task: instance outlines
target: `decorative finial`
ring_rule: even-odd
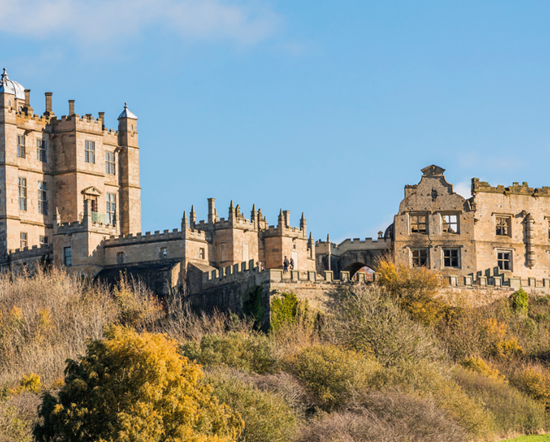
[[[124,108],[125,109],[129,108],[128,107],[126,102],[125,101]]]
[[[3,74],[1,76],[0,84],[2,84],[6,81],[4,80],[8,80],[9,76],[8,78],[7,69],[5,68],[3,68]]]

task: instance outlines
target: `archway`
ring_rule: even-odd
[[[365,273],[365,281],[374,281],[374,270],[362,262],[355,262],[342,269],[350,273],[350,278],[353,278],[358,272]]]

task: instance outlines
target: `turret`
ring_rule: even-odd
[[[278,216],[278,227],[279,229],[283,229],[284,225],[284,217],[282,209],[280,209],[280,212]]]
[[[194,207],[194,205],[193,204],[191,209],[190,216],[190,226],[193,230],[195,228],[196,222],[196,213]]]
[[[314,242],[311,231],[309,236],[308,243],[308,248],[310,249],[314,249]]]
[[[232,221],[234,221],[235,217],[235,210],[233,202],[233,200],[231,200],[229,208],[228,220],[231,222]]]
[[[208,198],[208,223],[212,224],[218,221],[217,210],[216,212],[215,205],[215,198]]]
[[[256,223],[257,221],[257,213],[256,208],[254,203],[251,212],[251,219],[250,219],[252,223]]]
[[[187,215],[185,210],[183,213],[183,214],[182,220],[181,227],[182,232],[186,232],[188,229],[188,220]]]
[[[300,221],[300,230],[306,231],[306,220],[304,216],[304,214],[302,211],[302,215]]]

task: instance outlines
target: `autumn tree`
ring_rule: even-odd
[[[91,342],[88,346],[86,354],[77,361],[69,360],[65,372],[65,384],[57,395],[45,394],[39,412],[42,422],[35,427],[34,434],[39,442],[68,441],[151,442],[157,441],[190,442],[233,442],[240,434],[244,425],[239,415],[233,412],[212,395],[212,389],[203,382],[203,374],[200,367],[179,354],[176,342],[161,334],[139,333],[133,330],[121,327],[112,327],[105,334],[105,339]]]

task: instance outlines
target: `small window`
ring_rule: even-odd
[[[39,241],[40,245],[47,245],[48,243],[48,237],[43,235],[39,235]]]
[[[72,264],[72,248],[70,247],[64,247],[64,262],[65,266],[71,266]]]
[[[106,174],[111,175],[115,175],[116,173],[116,165],[115,156],[114,152],[105,152],[105,156]]]
[[[428,267],[428,249],[415,249],[417,250],[412,250],[412,263],[413,267]]]
[[[117,252],[117,264],[120,264],[124,263],[124,252]]]
[[[510,233],[510,217],[504,217],[498,216],[500,217],[496,217],[496,235],[501,236],[511,236]]]
[[[116,194],[112,193],[107,193],[106,198],[107,199],[106,204],[107,220],[108,224],[115,225],[116,219]]]
[[[28,234],[25,232],[20,232],[20,248],[22,248],[22,249],[28,246]]]
[[[45,163],[47,162],[46,143],[46,142],[47,141],[38,139],[36,140],[37,146],[37,161]]]
[[[19,210],[22,211],[27,211],[27,182],[26,178],[21,178],[20,176],[18,183],[19,206]]]
[[[458,249],[443,249],[444,265],[444,267],[449,267],[460,268],[460,250]]]
[[[161,247],[159,251],[159,257],[162,259],[166,259],[168,254],[167,251],[167,247]]]
[[[48,211],[47,190],[47,183],[42,181],[38,181],[38,212],[39,214],[48,215]]]
[[[458,215],[443,215],[443,229],[442,229],[444,233],[448,233],[457,234],[458,232]]]
[[[95,164],[95,142],[86,140],[85,143],[85,162],[88,163]]]
[[[25,136],[23,135],[18,135],[17,138],[17,157],[22,158],[26,158],[26,143]]]
[[[201,259],[205,259],[205,249],[203,248],[199,248],[199,258]]]
[[[512,270],[512,253],[509,251],[501,251],[497,252],[497,264],[499,269],[502,270]]]
[[[427,232],[427,216],[425,215],[412,215],[410,216],[411,228],[411,233],[421,233],[426,234]]]

